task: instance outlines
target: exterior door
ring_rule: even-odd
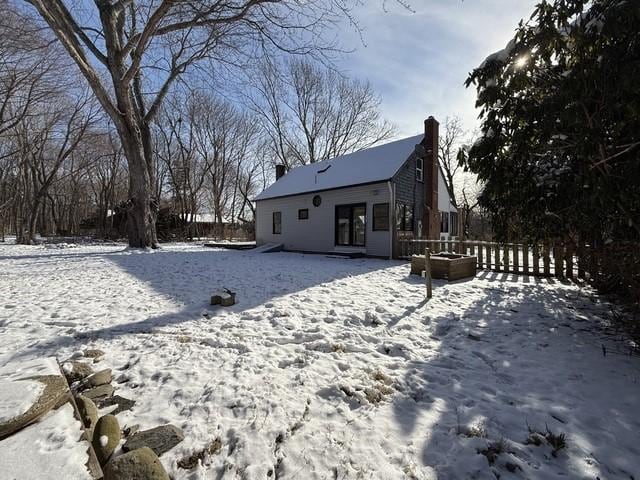
[[[342,205],[336,206],[335,227],[335,244],[341,246],[365,246],[366,242],[366,204],[353,204],[351,205]]]

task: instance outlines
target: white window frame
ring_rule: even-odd
[[[420,157],[419,156],[416,160],[416,177],[417,181],[422,182],[424,181],[424,159]]]

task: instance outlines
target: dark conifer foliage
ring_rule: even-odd
[[[577,238],[590,242],[605,242],[640,239],[640,44],[640,3],[621,0],[556,0],[539,4],[528,22],[519,25],[514,39],[505,50],[493,54],[468,77],[467,84],[477,88],[483,135],[470,151],[466,164],[486,185],[481,198],[482,205],[491,211],[497,233],[503,237],[554,238]]]

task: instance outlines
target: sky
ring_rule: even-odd
[[[467,130],[472,130],[479,125],[475,108],[475,88],[466,89],[464,83],[469,73],[490,54],[503,48],[512,37],[520,19],[529,19],[538,0],[408,0],[414,13],[399,6],[392,0],[386,0],[386,12],[382,0],[365,0],[355,15],[363,31],[363,41],[354,29],[343,29],[340,40],[348,50],[353,50],[338,62],[339,68],[347,75],[369,81],[382,98],[383,115],[398,126],[398,137],[419,134],[422,130],[423,120],[431,114],[442,123],[447,116],[459,116]]]

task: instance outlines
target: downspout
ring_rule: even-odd
[[[388,184],[389,192],[390,203],[389,208],[389,248],[390,246],[389,255],[389,259],[393,260],[394,235],[395,215],[395,184],[390,180],[386,183]]]

